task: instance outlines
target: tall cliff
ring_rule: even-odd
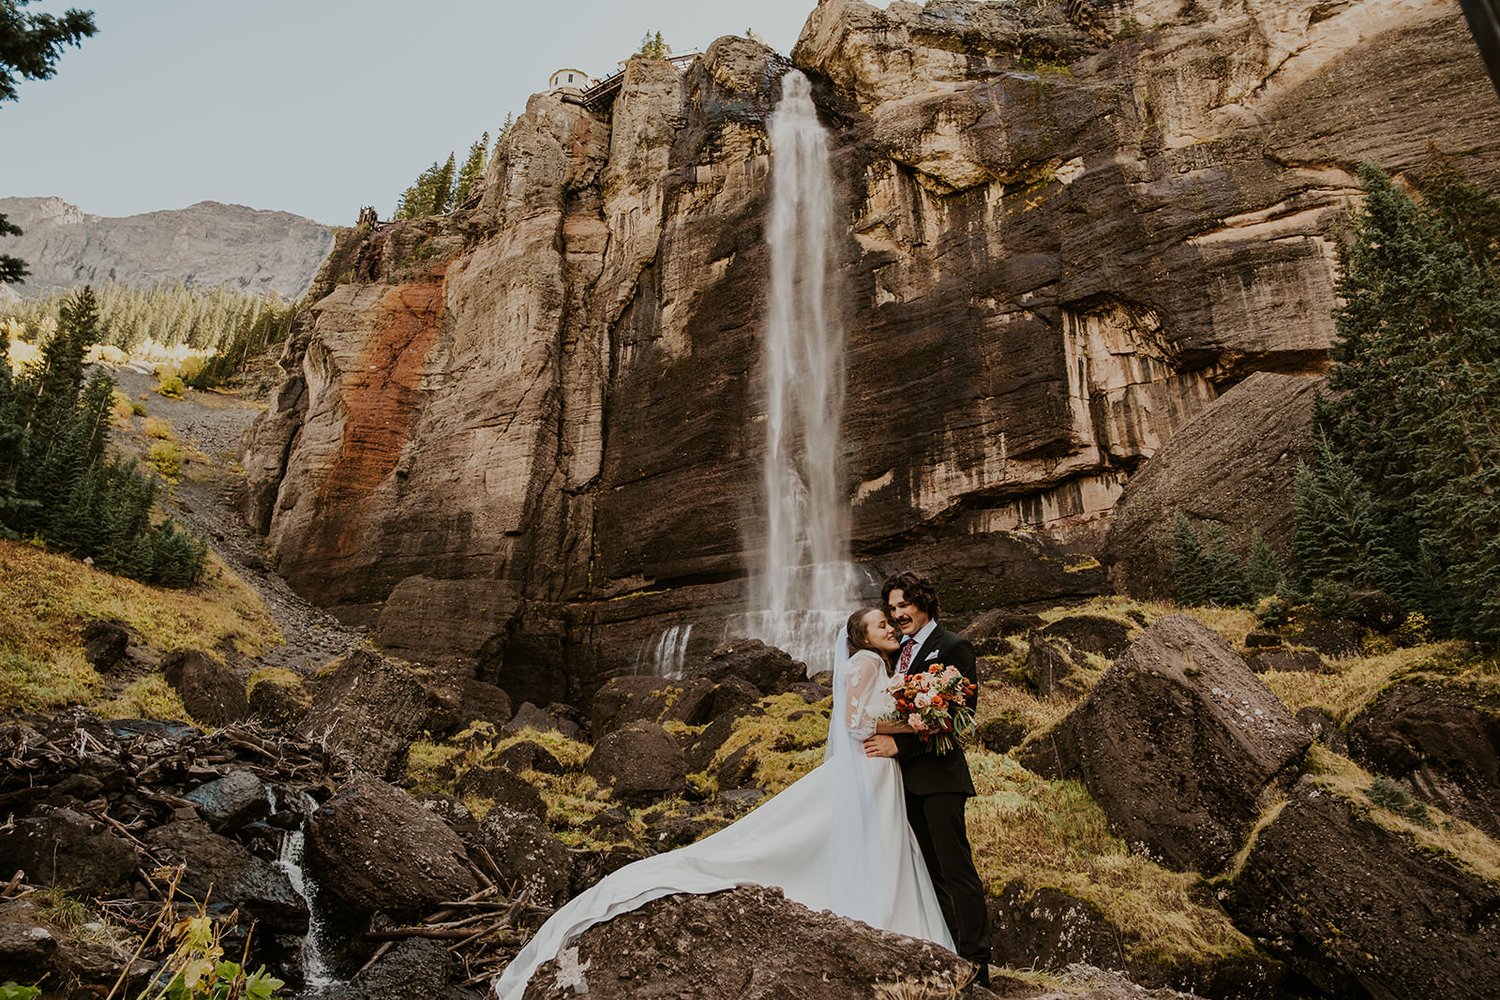
[[[824,0],[811,15],[790,61],[807,73],[834,141],[838,191],[848,223],[839,252],[840,307],[848,330],[846,442],[856,557],[877,573],[901,563],[937,570],[955,618],[980,607],[1087,592],[1102,585],[1102,570],[1071,571],[1060,546],[1091,547],[1132,472],[1220,394],[1258,370],[1313,375],[1327,362],[1338,227],[1366,158],[1400,174],[1438,148],[1483,180],[1500,177],[1500,111],[1458,10],[1444,0],[1266,0],[1008,5],[951,0],[876,8],[856,0]],[[482,204],[462,214],[343,234],[315,286],[315,302],[281,360],[284,377],[248,446],[249,519],[268,536],[280,571],[301,591],[374,629],[379,642],[419,660],[451,659],[529,699],[584,698],[603,676],[629,669],[668,627],[694,625],[688,649],[711,648],[739,603],[757,535],[762,424],[757,379],[768,265],[762,229],[771,167],[765,124],[788,60],[745,38],[722,38],[682,74],[667,63],[632,59],[613,104],[592,110],[555,95],[535,95],[488,168]]]
[[[229,287],[254,293],[273,292],[291,300],[303,295],[334,242],[329,228],[297,215],[204,201],[185,208],[121,217],[94,216],[58,198],[0,198],[0,212],[23,230],[23,236],[5,238],[0,249],[26,260],[31,276],[17,288],[23,297],[32,297],[91,283],[114,282],[140,288],[181,282],[195,288]]]

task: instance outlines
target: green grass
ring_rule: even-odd
[[[821,763],[827,738],[831,697],[810,705],[794,692],[760,699],[759,705],[764,714],[748,714],[736,720],[729,737],[715,754],[710,770],[714,770],[737,751],[746,750],[754,760],[754,781],[757,786],[772,793],[778,792],[795,782]]]

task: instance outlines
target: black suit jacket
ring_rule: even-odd
[[[906,792],[915,795],[957,793],[972,796],[975,792],[965,756],[961,747],[942,754],[933,753],[927,743],[914,734],[894,734]],[[909,667],[911,671],[924,670],[936,663],[957,667],[970,681],[976,683],[976,693],[969,703],[970,709],[977,708],[977,678],[975,649],[970,641],[944,629],[939,625],[916,652]]]

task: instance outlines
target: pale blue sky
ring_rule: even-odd
[[[372,204],[386,218],[403,188],[429,163],[497,128],[508,112],[521,113],[529,94],[544,89],[551,70],[570,65],[603,75],[637,48],[644,32],[659,30],[677,53],[700,49],[722,35],[754,30],[779,51],[788,54],[816,0],[586,0],[539,2],[488,0],[41,0],[26,9],[51,14],[72,6],[95,10],[98,34],[64,53],[53,80],[22,83],[19,101],[0,105],[0,197],[56,195],[94,214],[119,216],[213,200],[294,212],[328,224],[352,225],[361,204]]]

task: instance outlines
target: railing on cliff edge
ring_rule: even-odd
[[[600,112],[609,109],[621,90],[625,71],[621,69],[576,96],[564,93],[563,100],[583,106],[593,111]],[[702,53],[692,52],[668,57],[666,61],[674,65],[681,71]]]

